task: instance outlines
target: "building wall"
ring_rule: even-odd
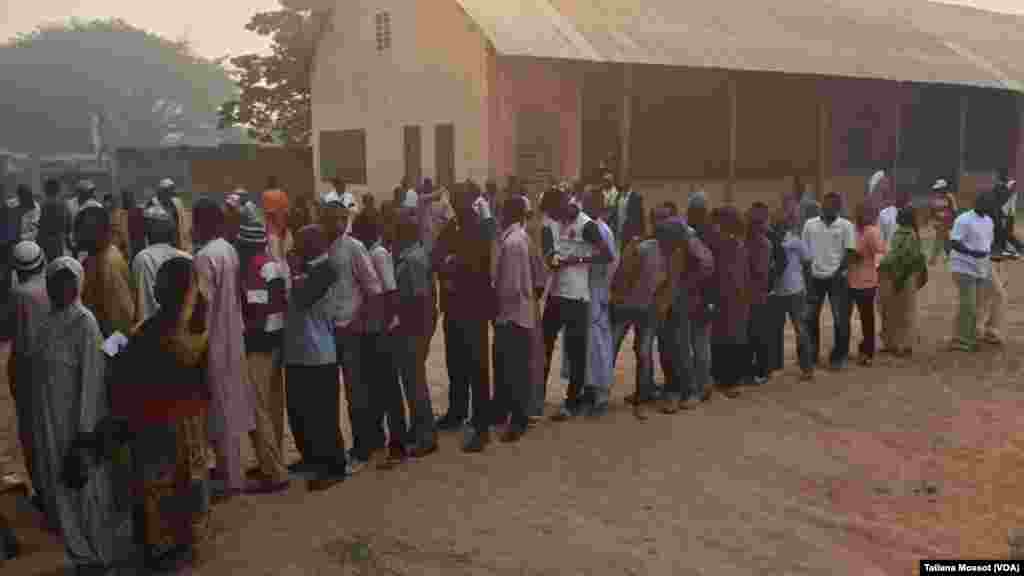
[[[489,108],[494,129],[491,135],[491,160],[488,176],[503,184],[509,175],[526,176],[519,173],[520,131],[520,119],[522,114],[537,113],[549,117],[555,124],[553,132],[556,140],[550,143],[556,163],[552,169],[557,180],[579,178],[581,153],[580,111],[579,104],[583,68],[569,63],[521,58],[498,57],[493,59],[492,89],[489,96]]]
[[[396,0],[357,0],[338,5],[332,23],[319,48],[313,80],[313,114],[315,186],[321,192],[327,187],[320,179],[321,153],[318,133],[325,130],[366,129],[367,185],[355,187],[358,192],[370,191],[379,198],[386,197],[405,173],[403,127],[409,125],[421,126],[422,176],[435,177],[434,126],[450,123],[455,125],[455,179],[473,178],[483,180],[489,173],[488,127],[489,117],[487,106],[489,59],[487,41],[475,24],[453,0],[419,0],[415,2]],[[390,14],[391,49],[378,53],[376,42],[376,13],[386,11]]]
[[[313,187],[309,175],[313,168],[311,149],[259,148],[243,153],[198,156],[190,162],[190,171],[193,193],[197,195],[213,194],[218,195],[228,193],[240,187],[251,192],[259,192],[265,189],[270,176],[276,177],[280,186],[293,199],[300,197],[313,197]]]

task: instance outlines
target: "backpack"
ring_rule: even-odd
[[[781,279],[788,265],[788,255],[783,246],[783,233],[778,230],[774,230],[768,235],[771,242],[770,267],[770,272],[771,286],[774,288]]]

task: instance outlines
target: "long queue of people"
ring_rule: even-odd
[[[368,197],[362,204],[338,182],[313,211],[305,202],[293,205],[273,181],[258,199],[240,190],[219,203],[203,197],[192,206],[192,253],[186,252],[185,212],[169,179],[152,200],[138,206],[123,202],[122,219],[95,198],[95,186],[81,184],[55,248],[49,236],[19,242],[10,252],[19,281],[11,296],[16,310],[10,374],[21,440],[38,508],[82,573],[110,573],[132,549],[153,570],[200,559],[209,529],[211,504],[246,493],[276,493],[289,488],[291,471],[304,473],[310,490],[327,489],[374,461],[381,470],[428,457],[438,449],[438,431],[462,428],[464,452],[483,452],[496,428],[505,442],[517,442],[543,413],[554,350],[561,337],[567,392],[553,420],[606,415],[620,347],[631,329],[636,360],[635,389],[628,399],[638,420],[647,420],[651,406],[666,414],[695,409],[719,392],[736,399],[744,385],[765,385],[784,365],[784,326],[788,317],[797,338],[797,358],[803,380],[812,381],[820,362],[820,314],[827,298],[836,336],[826,366],[840,371],[850,359],[850,320],[856,307],[863,327],[857,362],[868,367],[876,354],[875,303],[880,305],[883,350],[909,356],[916,341],[916,292],[927,282],[928,267],[919,231],[920,214],[893,186],[855,208],[853,222],[842,217],[840,195],[827,195],[818,216],[802,215],[796,197],[774,210],[758,201],[744,215],[730,204],[711,209],[702,193],[691,194],[684,211],[669,201],[644,214],[629,187],[608,176],[592,185],[554,186],[539,200],[536,218],[529,195],[513,186],[499,206],[496,187],[461,182],[450,190],[402,186],[378,209]],[[1013,194],[1014,183],[1004,177],[969,210],[956,217],[944,182],[936,182],[933,209],[961,296],[953,349],[976,350],[978,311],[985,311],[982,338],[998,343],[1005,292],[991,257],[1017,243],[1003,208]],[[449,382],[449,411],[435,420],[425,364],[437,326],[443,326]],[[338,409],[344,389],[353,441],[346,451]],[[288,467],[284,443],[286,418],[302,460]],[[245,471],[241,447],[248,437],[258,468]],[[655,342],[665,382],[655,385]],[[207,456],[211,445],[217,458],[211,474]]]

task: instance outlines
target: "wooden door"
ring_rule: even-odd
[[[405,177],[412,186],[418,186],[422,180],[422,142],[420,126],[405,126],[403,132],[404,138],[404,153]]]

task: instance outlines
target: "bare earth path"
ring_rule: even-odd
[[[814,384],[799,383],[793,367],[767,385],[731,401],[720,396],[695,412],[636,422],[620,400],[632,388],[633,361],[622,353],[614,411],[604,420],[540,424],[519,445],[493,445],[482,455],[459,453],[456,435],[444,436],[440,454],[391,472],[369,470],[325,493],[310,494],[298,483],[285,495],[241,498],[216,510],[217,544],[201,574],[563,575],[568,574],[775,574],[898,575],[916,573],[918,559],[926,557],[1006,557],[1008,529],[1024,525],[1024,496],[1019,486],[1024,468],[1024,383],[1021,379],[1021,353],[1024,349],[1024,311],[1018,288],[1024,281],[1024,264],[1010,264],[1009,344],[970,355],[944,351],[943,342],[950,332],[955,296],[948,272],[936,267],[922,296],[922,342],[912,359],[879,358],[873,368],[852,368],[839,375],[822,373]],[[25,558],[3,566],[3,574],[55,574],[61,549],[44,537],[22,526],[29,520],[20,512],[15,521],[32,550]],[[433,342],[431,377],[437,411],[447,400],[441,333]],[[0,398],[0,447],[10,443],[10,403],[4,386]],[[560,382],[547,399],[553,405],[564,391]],[[14,507],[0,496],[0,513],[11,514]],[[824,346],[830,345],[831,329],[826,328]]]

